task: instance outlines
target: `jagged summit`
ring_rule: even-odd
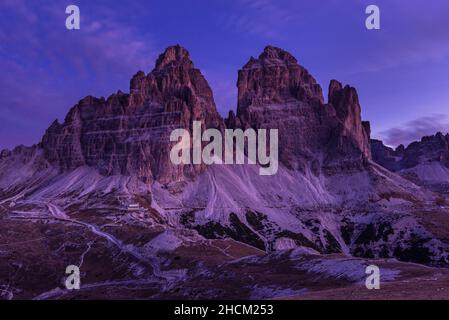
[[[328,104],[325,104],[321,87],[309,72],[303,67],[299,65],[296,58],[285,50],[271,46],[267,46],[257,59],[252,57],[239,72],[238,83],[238,101],[237,114],[231,113],[226,121],[228,126],[247,128],[269,128],[280,129],[280,158],[284,165],[304,171],[310,170],[319,175],[322,167],[332,171],[337,171],[346,166],[354,167],[361,167],[364,160],[370,158],[369,138],[370,132],[369,122],[362,122],[360,105],[356,89],[349,86],[344,86],[336,80],[330,81]],[[343,160],[348,164],[342,165]]]
[[[329,91],[328,104],[334,108],[337,118],[341,121],[342,125],[341,134],[339,135],[341,139],[350,139],[357,149],[359,149],[365,157],[370,158],[371,156],[371,152],[369,143],[370,135],[370,123],[362,121],[361,114],[361,108],[358,95],[356,89],[348,85],[344,86],[339,82],[335,80],[331,80],[329,87]],[[336,146],[343,148],[344,146],[344,142],[340,140]]]
[[[155,68],[148,74],[154,74],[160,72],[171,72],[167,70],[171,68],[181,67],[184,69],[194,68],[193,62],[192,62],[189,51],[185,48],[177,44],[177,45],[170,46],[165,49],[164,52],[159,55],[155,63]],[[131,91],[137,89],[133,87],[134,79],[141,79],[147,76],[145,72],[140,69],[131,79]]]
[[[128,238],[139,239],[136,235],[152,224],[163,225],[163,230],[177,230],[194,229],[206,238],[232,238],[264,250],[306,247],[320,253],[341,253],[364,257],[394,257],[408,259],[416,249],[427,263],[449,264],[448,250],[446,230],[439,235],[425,231],[421,206],[434,200],[426,190],[374,163],[370,157],[369,143],[370,127],[361,118],[360,103],[356,89],[331,80],[327,104],[317,82],[292,55],[281,49],[268,46],[257,59],[253,58],[238,72],[238,112],[230,112],[225,124],[229,128],[277,129],[279,133],[279,169],[274,176],[260,176],[257,165],[174,165],[169,157],[172,144],[169,139],[172,130],[182,128],[192,132],[193,121],[200,121],[203,127],[223,130],[225,126],[215,107],[212,91],[200,70],[194,68],[187,51],[178,45],[165,50],[150,73],[138,72],[131,80],[129,94],[118,92],[105,99],[89,96],[78,102],[68,113],[63,123],[54,122],[47,130],[40,145],[0,152],[0,204],[21,215],[43,212],[43,217],[56,217],[59,221],[111,214],[111,218],[100,230],[107,233],[106,225],[117,224],[127,233],[127,221],[138,221],[142,223]],[[448,150],[443,138],[439,135],[434,139],[430,139],[423,150],[436,150],[435,155],[444,160],[438,150]],[[141,205],[141,213],[129,212],[129,204]],[[172,237],[164,238],[159,243],[170,244]],[[419,218],[413,214],[419,208]]]
[[[292,64],[297,64],[298,62],[294,56],[288,52],[280,48],[269,45],[264,48],[263,52],[259,56],[257,60],[253,57],[250,58],[247,64],[244,65],[243,69],[248,68],[257,67],[261,65],[278,64],[283,64],[287,65]]]
[[[420,141],[411,142],[407,147],[400,145],[395,149],[385,146],[381,140],[371,140],[371,147],[374,161],[380,164],[389,170],[397,173],[419,185],[425,186],[439,193],[449,195],[449,134],[445,135],[439,131],[437,134],[423,137]]]
[[[55,122],[48,128],[39,145],[48,161],[63,171],[76,169],[81,166],[95,167],[104,175],[121,174],[135,176],[149,183],[156,181],[167,183],[194,177],[205,169],[201,166],[173,166],[168,159],[170,144],[166,142],[172,129],[181,128],[191,129],[192,121],[202,121],[204,128],[270,128],[280,129],[280,160],[287,168],[305,172],[310,171],[319,176],[322,171],[335,172],[345,167],[357,167],[363,171],[363,161],[370,158],[369,137],[370,132],[369,123],[362,121],[359,101],[356,90],[335,80],[330,82],[328,104],[324,104],[321,87],[305,68],[299,65],[296,58],[285,50],[268,45],[257,59],[253,58],[239,71],[238,86],[238,106],[236,114],[232,110],[224,121],[216,110],[212,90],[199,69],[194,68],[189,52],[178,44],[167,48],[158,58],[154,69],[146,75],[143,71],[137,72],[130,81],[130,93],[116,92],[107,98],[88,96],[80,100],[68,113],[63,123]]]
[[[147,75],[141,71],[137,72],[130,81],[130,94],[125,94],[119,91],[106,99],[87,96],[71,109],[62,125],[52,125],[43,137],[41,145],[50,162],[58,165],[63,170],[71,170],[84,165],[95,167],[103,174],[108,175],[120,174],[136,176],[148,183],[155,180],[166,182],[180,180],[184,175],[192,176],[202,168],[177,166],[171,164],[169,158],[170,143],[169,136],[172,130],[178,128],[190,129],[194,121],[201,121],[205,128],[223,128],[223,121],[217,111],[210,86],[199,70],[194,68],[188,52],[185,48],[177,45],[167,48],[159,57],[153,70]]]
[[[330,82],[328,92],[328,102],[331,103],[339,98],[338,97],[338,96],[343,88],[342,83],[334,79],[333,78]]]
[[[262,60],[266,61],[275,60],[281,61],[287,64],[294,64],[298,63],[297,59],[291,54],[285,50],[278,47],[270,46],[272,45],[267,45],[259,56],[259,59]]]
[[[329,93],[329,104],[325,105],[321,87],[305,68],[299,65],[296,58],[286,51],[272,46],[267,46],[257,59],[252,58],[239,72],[238,85],[238,104],[237,113],[231,112],[225,122],[217,112],[212,91],[207,81],[198,69],[194,68],[189,52],[178,44],[167,48],[158,58],[154,69],[149,73],[137,72],[130,81],[130,95],[119,91],[106,99],[87,96],[71,109],[62,124],[54,123],[47,130],[40,144],[47,159],[64,170],[71,170],[84,165],[95,167],[104,175],[121,174],[136,176],[147,182],[160,181],[165,183],[195,176],[205,168],[195,166],[173,166],[168,159],[170,147],[168,141],[171,130],[178,128],[191,129],[193,121],[201,121],[205,128],[224,129],[225,125],[229,128],[274,128],[280,130],[280,160],[288,168],[304,171],[311,170],[317,175],[332,162],[333,172],[340,166],[341,160],[358,163],[364,158],[369,158],[369,125],[361,120],[360,106],[356,90],[348,86],[344,87],[337,81],[331,81]]]
[[[237,115],[243,114],[248,106],[253,105],[261,105],[285,103],[293,100],[297,100],[307,102],[313,102],[324,103],[324,100],[321,87],[305,68],[299,65],[296,58],[285,50],[271,46],[267,46],[257,59],[251,57],[249,61],[239,71],[237,84],[238,88],[238,102]]]
[[[191,60],[188,50],[183,47],[179,45],[175,45],[167,48],[157,59],[155,69],[157,70],[161,70],[171,65],[176,64],[182,64],[186,66],[193,66],[193,62]]]

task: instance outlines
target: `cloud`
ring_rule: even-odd
[[[441,114],[435,114],[430,116],[419,118],[408,122],[398,127],[392,128],[382,132],[380,134],[386,144],[390,146],[397,146],[401,144],[407,145],[414,141],[419,141],[424,136],[434,135],[438,132],[446,133],[449,132],[449,115]]]
[[[294,19],[297,15],[294,10],[289,10],[289,6],[284,0],[283,4],[279,1],[267,0],[239,0],[232,3],[236,6],[231,11],[231,13],[223,14],[219,20],[219,24],[226,30],[230,30],[240,34],[253,35],[269,38],[276,38],[281,36],[281,29]]]
[[[120,10],[108,5],[79,1],[81,12],[81,30],[70,31],[65,28],[65,4],[54,2],[44,5],[36,2],[19,0],[5,0],[0,3],[0,10],[5,14],[0,22],[0,88],[1,113],[0,120],[4,129],[0,137],[0,148],[13,146],[19,143],[30,144],[38,142],[47,126],[57,117],[61,119],[72,105],[87,94],[100,95],[108,95],[119,89],[127,91],[130,77],[138,70],[149,71],[155,59],[155,51],[152,45],[152,36],[134,29],[132,25],[125,18],[128,11],[142,12],[132,3],[124,7],[120,4]]]
[[[371,41],[365,44],[364,56],[360,55],[363,59],[359,59],[353,63],[351,73],[356,74],[366,72],[376,72],[396,67],[423,63],[447,61],[449,57],[449,34],[447,30],[447,13],[449,9],[449,3],[444,1],[432,3],[432,5],[422,2],[415,1],[409,5],[404,5],[403,1],[378,0],[377,4],[381,10],[381,30],[375,32],[363,30],[365,40]]]

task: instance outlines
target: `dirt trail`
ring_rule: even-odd
[[[60,221],[63,221],[81,225],[88,228],[93,233],[105,239],[110,243],[117,247],[121,251],[132,256],[145,265],[149,266],[152,268],[154,276],[158,278],[164,282],[164,288],[170,287],[180,279],[176,275],[171,272],[167,272],[161,271],[159,262],[156,256],[152,257],[144,256],[131,245],[126,245],[121,241],[112,235],[102,230],[97,226],[93,224],[71,218],[59,207],[51,203],[47,203],[48,209],[54,218]]]

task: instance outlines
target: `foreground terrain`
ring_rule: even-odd
[[[209,299],[423,299],[447,299],[449,295],[449,269],[435,268],[412,263],[399,262],[395,259],[368,259],[356,258],[341,254],[320,254],[315,250],[304,247],[267,253],[249,245],[229,239],[223,240],[206,239],[193,230],[174,228],[156,224],[142,213],[117,210],[115,214],[111,214],[111,208],[103,208],[104,213],[100,215],[89,212],[65,212],[54,204],[16,204],[17,209],[0,211],[0,276],[2,280],[1,295],[3,299]],[[66,266],[74,264],[81,268],[81,290],[67,291],[64,286]],[[365,267],[372,264],[377,265],[381,271],[381,290],[368,290],[365,286]],[[98,214],[103,209],[96,208]]]

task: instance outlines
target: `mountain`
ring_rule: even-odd
[[[325,105],[321,88],[307,70],[302,67],[292,55],[281,49],[268,46],[258,59],[252,58],[247,63],[239,72],[237,87],[238,91],[238,100],[236,120],[227,121],[228,125],[236,121],[236,126],[244,128],[274,128],[279,129],[280,141],[280,159],[287,168],[304,172],[313,168],[314,174],[318,176],[321,168],[339,170],[341,166],[340,160],[349,162],[355,166],[362,166],[364,160],[370,159],[369,138],[369,123],[362,123],[360,107],[356,90],[348,86],[344,88],[338,81],[332,81],[329,86],[329,103]],[[232,111],[228,119],[235,119]]]
[[[200,121],[205,128],[223,128],[223,122],[216,109],[211,89],[199,70],[194,67],[187,50],[179,46],[169,48],[159,56],[153,71],[147,75],[139,71],[131,80],[129,95],[119,91],[106,99],[87,96],[71,109],[62,125],[56,121],[49,128],[43,138],[40,146],[44,151],[46,159],[63,170],[72,170],[84,165],[97,168],[100,173],[106,175],[122,174],[137,177],[145,183],[154,181],[169,182],[179,180],[183,175],[192,176],[201,171],[201,168],[178,166],[171,165],[169,159],[169,135],[172,130],[178,128],[191,129],[193,121]]]
[[[402,176],[419,185],[444,195],[449,195],[449,134],[444,135],[441,133],[434,134],[436,135],[423,137],[420,141],[413,142],[406,148],[402,145],[395,149],[385,146],[380,140],[372,140],[371,145],[374,160],[391,171],[396,172]],[[444,197],[439,201],[444,204]]]
[[[19,250],[8,252],[8,261],[27,266],[48,280],[46,285],[36,283],[34,279],[15,280],[11,294],[47,298],[65,295],[56,289],[59,281],[47,271],[68,262],[84,266],[90,290],[101,290],[105,281],[120,287],[130,285],[149,287],[147,296],[195,297],[202,296],[186,283],[211,281],[207,275],[213,267],[233,268],[253,263],[267,265],[265,261],[284,264],[292,251],[336,262],[343,257],[357,257],[355,265],[364,266],[369,259],[391,258],[439,267],[449,265],[447,233],[449,216],[438,195],[392,171],[387,165],[396,152],[370,140],[370,124],[361,120],[361,107],[356,89],[332,79],[326,103],[320,86],[308,71],[289,53],[279,48],[267,46],[258,58],[250,58],[238,73],[238,107],[225,120],[217,113],[212,91],[200,71],[195,68],[187,49],[173,45],[160,55],[151,73],[138,72],[130,81],[130,93],[117,92],[106,99],[88,96],[77,103],[68,113],[63,123],[53,122],[38,145],[0,152],[0,226],[6,229],[2,236],[7,243],[13,238],[27,242],[29,238],[38,239],[35,257],[18,244]],[[171,130],[182,128],[192,134],[193,121],[200,121],[203,129],[279,129],[279,169],[274,176],[260,176],[258,165],[173,165],[169,159]],[[261,295],[261,282],[255,282],[247,297]],[[115,271],[94,278],[94,274],[112,264]],[[221,292],[209,293],[216,297],[228,297],[231,287]],[[45,255],[64,258],[42,262]],[[9,264],[0,268],[11,272],[15,269]],[[239,260],[251,255],[253,260]],[[184,282],[181,292],[175,290]],[[44,263],[44,271],[36,263]]]

